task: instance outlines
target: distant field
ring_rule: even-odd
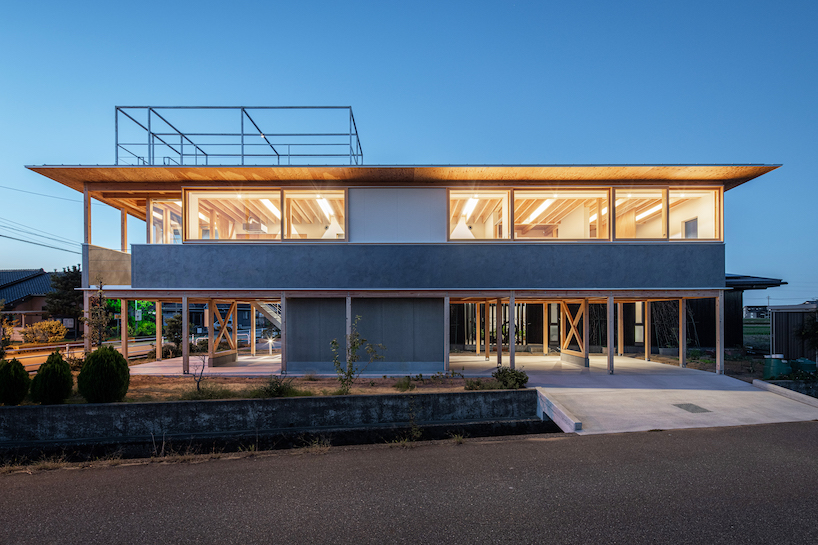
[[[752,319],[748,318],[743,320],[743,325],[744,345],[748,347],[752,347],[757,350],[765,351],[769,350],[769,345],[770,323],[769,319]]]

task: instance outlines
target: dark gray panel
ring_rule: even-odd
[[[345,299],[336,298],[334,299],[288,299],[286,303],[286,356],[288,362],[332,362],[333,354],[330,344],[334,338],[340,342],[341,360],[345,360]]]
[[[362,316],[357,327],[359,334],[373,344],[383,344],[385,348],[383,365],[389,363],[424,362],[443,362],[443,340],[444,336],[443,299],[354,299],[352,303],[352,316]],[[361,359],[366,358],[362,352]]]
[[[720,243],[637,243],[542,244],[512,243],[383,244],[317,243],[133,245],[133,287],[140,288],[401,289],[582,289],[716,288],[724,286],[724,245]]]

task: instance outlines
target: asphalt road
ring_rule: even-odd
[[[517,543],[818,543],[818,421],[789,424],[587,436],[553,436],[424,444],[407,449],[385,446],[334,448],[323,454],[289,451],[235,460],[217,460],[194,464],[157,464],[0,475],[0,542],[7,543]]]

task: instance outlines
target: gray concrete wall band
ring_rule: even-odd
[[[133,288],[204,289],[516,289],[607,289],[718,288],[724,286],[724,244],[706,242],[549,244],[508,243],[383,244],[321,243],[281,243],[259,244],[220,243],[171,245],[151,244],[133,245]]]
[[[537,415],[537,393],[535,388],[517,391],[469,392],[434,394],[310,397],[296,398],[147,403],[83,404],[40,406],[0,407],[0,449],[41,442],[64,443],[98,443],[136,438],[161,441],[175,437],[228,433],[255,433],[300,430],[312,430],[407,424],[412,417],[417,424],[531,418]]]

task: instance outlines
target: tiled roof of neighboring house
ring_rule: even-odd
[[[50,274],[41,269],[26,269],[22,270],[0,270],[0,299],[5,300],[6,304],[12,306],[29,298],[35,296],[41,296],[53,291]]]

